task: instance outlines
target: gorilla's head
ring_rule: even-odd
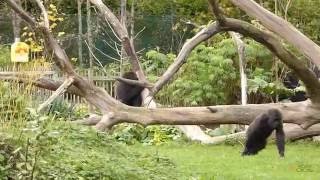
[[[269,109],[267,113],[269,117],[268,123],[270,126],[271,127],[274,129],[276,129],[280,126],[282,126],[282,116],[280,112],[278,111],[280,110],[274,109]]]

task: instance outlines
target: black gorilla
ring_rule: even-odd
[[[141,106],[142,102],[142,100],[141,93],[144,88],[142,87],[126,84],[127,83],[117,81],[116,88],[115,94],[116,92],[116,98],[123,103],[130,106]],[[121,77],[128,79],[135,80],[139,80],[134,72],[125,72]]]
[[[299,81],[299,79],[293,74],[295,73],[290,72],[284,77],[283,82],[284,86],[289,89],[294,89],[300,86]],[[284,94],[280,94],[279,97],[280,102],[282,100],[288,99],[292,102],[294,102],[305,101],[307,98],[306,93],[303,91],[298,91],[293,94],[295,95],[289,96]]]
[[[282,115],[280,111],[276,109],[271,109],[267,111],[267,112],[260,115],[252,122],[247,130],[247,134],[246,132],[247,138],[245,144],[245,148],[243,152],[242,153],[243,157],[245,155],[253,155],[257,154],[260,150],[264,149],[267,143],[267,139],[275,129],[276,131],[276,141],[278,149],[279,154],[282,158],[284,156],[285,146],[285,135],[283,129]]]

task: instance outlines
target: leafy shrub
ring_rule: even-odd
[[[10,58],[10,48],[5,46],[0,46],[0,67],[6,66],[10,64],[11,63]]]
[[[233,93],[237,78],[236,70],[233,61],[230,57],[235,56],[236,51],[232,44],[224,42],[224,48],[210,47],[204,45],[200,45],[193,50],[188,59],[188,63],[184,66],[182,68],[175,81],[167,86],[164,90],[159,93],[159,99],[164,98],[170,93],[170,99],[177,105],[193,105],[191,106],[205,105],[224,104],[228,101],[228,97]]]
[[[86,107],[83,105],[77,105],[70,103],[65,100],[64,100],[61,98],[57,98],[57,99],[53,101],[48,110],[48,115],[56,116],[55,117],[55,118],[63,120],[67,120],[65,119],[72,120],[82,118],[87,114],[87,107]]]
[[[19,92],[18,87],[17,89],[17,84],[6,82],[0,82],[0,107],[1,111],[0,112],[0,116],[2,121],[8,121],[12,120],[17,119],[25,115],[26,111],[25,107],[26,108],[28,104],[28,101],[25,96]]]
[[[133,144],[136,142],[142,143],[146,145],[157,145],[171,140],[175,140],[181,137],[182,136],[181,132],[172,126],[149,126],[145,128],[140,125],[134,124],[120,124],[115,127],[112,133],[112,136],[118,141],[123,142],[127,144]]]
[[[41,116],[33,112],[34,122],[29,121],[29,126],[23,132],[20,144],[15,144],[23,152],[24,158],[16,162],[19,166],[19,172],[12,173],[13,169],[4,170],[2,178],[8,177],[5,174],[15,174],[10,178],[17,179],[109,179],[175,179],[178,173],[173,163],[166,158],[158,155],[142,154],[137,151],[130,150],[124,145],[118,143],[106,133],[98,133],[90,128],[76,125],[61,121],[57,122],[51,121],[49,117]],[[171,172],[168,171],[170,168]]]

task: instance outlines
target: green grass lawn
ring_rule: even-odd
[[[130,145],[120,144],[106,134],[98,133],[87,127],[72,125],[69,123],[61,122],[52,124],[41,136],[37,135],[38,141],[27,134],[23,134],[23,138],[29,136],[28,153],[25,152],[26,147],[26,143],[20,141],[18,144],[16,140],[0,142],[0,179],[7,176],[8,174],[15,175],[19,173],[26,176],[30,175],[32,162],[37,153],[37,165],[34,171],[35,179],[171,179],[222,179],[231,180],[236,179],[245,180],[252,179],[256,180],[265,179],[270,179],[293,180],[297,179],[306,180],[316,180],[320,179],[320,145],[312,142],[292,143],[286,145],[286,158],[280,159],[274,144],[270,144],[259,155],[251,157],[241,157],[240,153],[242,149],[242,145],[204,145],[182,141],[165,143],[157,146],[145,146],[141,144]],[[8,162],[5,157],[13,151],[20,154],[23,157],[27,154],[29,162],[25,163],[25,158],[19,158],[16,161],[13,169],[4,168]],[[12,148],[4,147],[5,143],[11,143]]]
[[[173,144],[161,145],[157,147],[153,146],[144,147],[140,145],[136,145],[131,148],[138,149],[142,152],[154,154],[158,153],[160,155],[169,157],[174,163],[179,171],[188,177],[193,177],[197,179],[225,179],[229,180],[236,179],[241,179],[245,180],[252,179],[271,179],[292,180],[296,179],[307,180],[316,180],[320,179],[320,147],[318,144],[308,143],[291,143],[286,146],[286,156],[284,159],[280,159],[275,145],[269,144],[265,150],[264,150],[256,156],[246,157],[241,157],[240,154],[242,146],[219,145],[183,144],[177,144]]]

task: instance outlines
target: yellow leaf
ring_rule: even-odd
[[[57,25],[58,24],[54,23],[52,24],[51,24],[50,28],[52,29],[56,27]]]
[[[58,35],[58,37],[62,36],[66,33],[64,32],[59,32]]]

